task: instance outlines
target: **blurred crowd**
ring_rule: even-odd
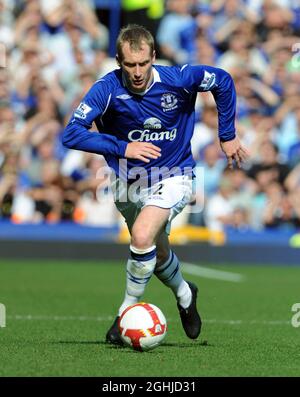
[[[197,162],[196,173],[200,179],[204,174],[204,185],[198,184],[197,199],[185,212],[184,222],[216,230],[233,229],[242,231],[251,229],[300,227],[300,0],[168,0],[160,2],[164,10],[154,24],[149,21],[155,35],[159,57],[171,64],[204,64],[223,68],[233,75],[237,93],[237,131],[244,144],[251,151],[251,157],[242,169],[228,170],[218,142],[217,129],[217,111],[211,93],[200,94],[197,100],[195,132],[192,143],[193,154]],[[105,73],[108,58],[109,32],[107,25],[99,17],[97,7],[102,1],[78,0],[0,0],[0,219],[17,223],[70,221],[95,226],[110,226],[118,222],[118,215],[108,188],[108,181],[101,171],[106,163],[101,156],[65,149],[61,143],[62,132],[74,108],[96,79]],[[147,26],[147,9],[154,0],[142,1],[142,8]]]

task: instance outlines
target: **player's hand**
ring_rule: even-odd
[[[248,150],[242,146],[238,137],[236,137],[232,140],[224,142],[220,142],[220,145],[222,150],[226,156],[228,162],[228,166],[231,170],[233,167],[233,162],[235,159],[236,165],[237,163],[238,168],[241,168],[241,163],[245,161],[249,158],[250,154]]]
[[[125,153],[126,158],[142,160],[143,162],[148,163],[150,162],[150,159],[156,159],[160,157],[161,155],[161,149],[151,143],[143,142],[132,142],[127,145]]]

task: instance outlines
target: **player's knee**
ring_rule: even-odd
[[[150,247],[154,244],[153,237],[145,230],[144,230],[137,228],[133,228],[131,238],[131,245],[132,245],[138,249],[146,249]]]

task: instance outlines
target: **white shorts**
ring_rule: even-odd
[[[112,187],[115,199],[115,203],[118,209],[125,219],[130,231],[138,215],[143,208],[150,205],[171,210],[165,230],[167,234],[170,234],[171,222],[184,208],[191,200],[193,193],[193,182],[191,177],[185,175],[181,175],[165,179],[157,183],[150,187],[140,188],[138,189],[132,185],[128,185],[118,178],[114,183]]]

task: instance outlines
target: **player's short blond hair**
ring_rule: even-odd
[[[122,28],[118,36],[116,44],[117,50],[117,56],[120,63],[123,59],[123,53],[122,48],[125,42],[129,42],[130,48],[134,51],[140,51],[143,41],[149,46],[151,57],[154,51],[154,39],[151,33],[147,29],[142,26],[135,24],[130,24]]]

